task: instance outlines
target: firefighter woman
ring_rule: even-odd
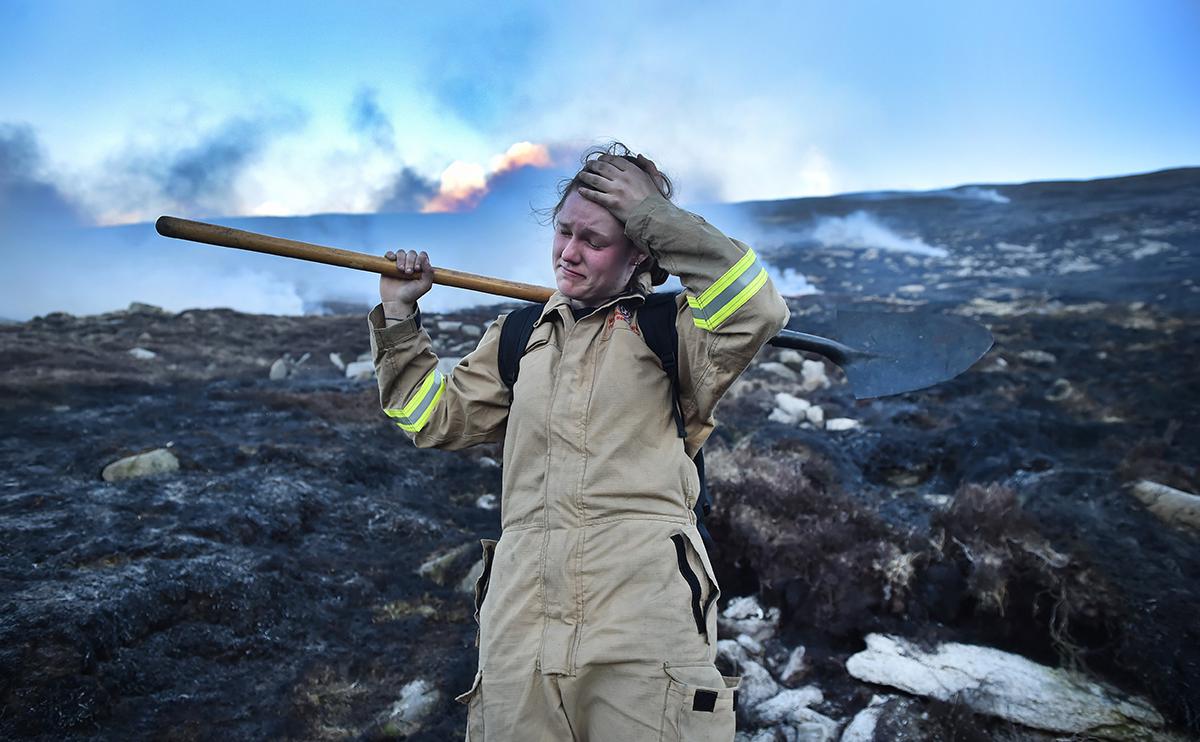
[[[617,145],[587,156],[553,211],[552,261],[558,289],[536,316],[512,390],[499,375],[498,351],[506,315],[497,319],[451,373],[441,373],[415,303],[430,287],[432,270],[426,252],[388,252],[385,256],[413,279],[380,278],[381,303],[368,316],[383,411],[420,447],[459,449],[479,443],[504,441],[500,540],[483,542],[485,570],[476,587],[480,663],[472,687],[458,699],[468,706],[467,738],[473,742],[733,740],[738,678],[723,677],[715,666],[717,581],[696,524],[699,476],[692,457],[713,429],[715,405],[764,344],[786,324],[789,312],[754,251],[669,201],[670,184],[650,160]],[[678,276],[684,288],[671,308],[678,337],[677,390],[639,330],[638,308],[666,272]],[[676,425],[676,398],[683,428]]]

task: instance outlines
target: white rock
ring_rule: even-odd
[[[815,711],[808,707],[824,702],[822,692],[813,685],[804,688],[784,690],[755,706],[748,706],[747,715],[760,724],[785,725],[792,728],[794,735],[784,731],[789,739],[810,740],[825,742],[836,739],[839,726],[837,721]]]
[[[139,347],[136,347],[129,350],[128,353],[135,358],[139,360],[147,360],[155,358],[157,355],[156,353],[147,349]]]
[[[822,407],[813,405],[805,411],[806,420],[819,428],[824,424],[824,412]]]
[[[339,353],[331,352],[329,355],[330,362],[340,371],[345,371],[346,364]]]
[[[1131,258],[1136,259],[1140,259],[1166,251],[1174,249],[1170,243],[1154,240],[1150,240],[1142,239],[1142,246],[1129,253]]]
[[[811,407],[811,403],[806,400],[785,392],[777,392],[774,397],[777,407],[786,413],[798,420],[803,418],[806,411]]]
[[[795,682],[807,672],[808,668],[806,660],[806,650],[804,646],[798,646],[790,652],[788,659],[779,675],[781,681],[788,684]]]
[[[1137,727],[1162,727],[1163,719],[1146,700],[1129,698],[1071,671],[1043,666],[1019,656],[988,647],[946,643],[929,653],[902,638],[870,633],[866,638],[867,649],[850,657],[845,665],[850,675],[864,681],[892,686],[913,694],[962,703],[978,713],[996,716],[1026,726],[1060,733],[1093,735],[1116,739],[1135,738],[1146,730]]]
[[[1009,365],[1008,361],[1002,356],[997,354],[990,354],[984,358],[983,364],[979,368],[982,372],[989,373],[998,373],[1005,372]]]
[[[735,742],[777,742],[777,736],[775,730],[771,729],[763,729],[751,732],[749,731],[738,731],[735,735]]]
[[[1046,351],[1033,349],[1022,351],[1018,354],[1018,357],[1030,363],[1047,366],[1054,365],[1057,361],[1057,357],[1053,354]]]
[[[752,710],[761,703],[779,694],[781,688],[767,670],[759,663],[751,659],[746,659],[738,665],[741,678],[741,683],[739,689],[739,705],[744,703],[748,709]]]
[[[415,572],[420,576],[428,579],[439,585],[444,585],[449,581],[450,571],[459,560],[471,550],[478,548],[478,542],[468,542],[444,552],[438,552],[432,555],[423,563],[419,567]]]
[[[437,369],[444,375],[450,375],[452,371],[456,368],[462,357],[448,356],[446,357],[439,358],[437,365]]]
[[[777,362],[766,362],[758,364],[759,369],[790,382],[794,382],[798,380],[797,373],[784,364]]]
[[[481,558],[469,569],[467,573],[459,583],[458,590],[463,593],[473,596],[476,582],[482,574],[484,567],[484,560]]]
[[[482,330],[479,326],[473,325],[465,324],[460,327],[460,332],[464,337],[473,338],[478,338],[482,336]]]
[[[740,667],[745,662],[749,660],[749,656],[745,648],[735,640],[722,639],[717,641],[717,653],[719,657],[724,657],[734,665]]]
[[[460,330],[462,326],[462,322],[458,321],[443,320],[437,322],[437,330],[444,332],[451,332]]]
[[[824,418],[823,410],[819,407],[811,404],[806,400],[784,392],[780,392],[775,395],[776,407],[769,416],[771,420],[788,424],[793,424],[807,421],[820,425]]]
[[[805,359],[803,355],[797,351],[789,348],[781,350],[778,355],[778,361],[797,370],[801,370]]]
[[[837,736],[838,722],[809,709],[807,713],[812,720],[808,722],[784,727],[784,732],[787,742],[833,742]]]
[[[272,380],[279,380],[286,379],[289,373],[289,363],[285,357],[281,357],[273,362],[269,371],[269,378]]]
[[[392,706],[384,723],[390,732],[405,736],[418,732],[424,722],[440,703],[440,693],[432,683],[421,678],[407,683],[401,690],[400,697]]]
[[[775,407],[768,416],[768,420],[785,424],[794,424],[798,421],[796,417],[780,408]]]
[[[499,468],[500,464],[494,459],[486,456],[483,456],[478,459],[478,462],[481,466],[493,468]]]
[[[894,697],[875,695],[870,701],[867,707],[858,712],[847,725],[842,734],[839,742],[873,742],[876,728],[879,718],[885,704]]]
[[[759,641],[763,641],[775,634],[780,618],[780,610],[774,606],[765,612],[753,596],[744,596],[732,599],[726,609],[718,618],[720,626],[732,634],[745,634]]]
[[[726,618],[737,620],[753,618],[762,619],[765,614],[756,597],[751,595],[736,597],[731,599],[722,614]]]
[[[831,382],[828,377],[824,365],[821,361],[805,360],[802,365],[802,390],[807,392],[831,386]]]
[[[345,365],[345,374],[346,378],[360,380],[372,378],[375,373],[374,363],[370,360],[360,360]]]
[[[800,688],[794,689],[784,689],[752,709],[753,715],[758,721],[765,723],[779,723],[785,721],[797,721],[793,714],[798,710],[822,703],[824,699],[822,691],[814,685]]]
[[[373,354],[369,349],[368,351],[361,352],[355,360],[360,362],[364,361],[373,361]]]
[[[843,431],[855,429],[860,427],[860,423],[856,420],[848,418],[834,418],[826,421],[825,426],[825,430],[836,431]]]
[[[495,510],[498,505],[496,496],[493,494],[482,494],[476,501],[476,506],[485,510]]]
[[[763,654],[764,648],[761,642],[746,634],[739,634],[735,641],[750,653],[761,656]]]
[[[1048,401],[1057,402],[1064,401],[1076,396],[1076,392],[1070,381],[1064,378],[1057,378],[1051,387],[1044,396]]]
[[[179,467],[178,459],[168,449],[160,448],[151,451],[120,459],[109,464],[102,470],[102,477],[105,481],[112,482],[125,480],[162,473],[177,471]]]
[[[1133,494],[1154,514],[1168,523],[1183,524],[1200,529],[1200,496],[1176,489],[1162,484],[1147,480],[1141,480],[1134,485]]]

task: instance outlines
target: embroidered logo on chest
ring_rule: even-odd
[[[618,318],[624,321],[631,331],[641,335],[634,321],[632,314],[627,307],[622,304],[618,304],[614,307],[614,311],[609,320],[610,326]]]

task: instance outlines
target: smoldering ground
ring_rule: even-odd
[[[878,400],[856,402],[834,367],[822,366],[832,384],[804,390],[804,367],[769,348],[723,402],[709,452],[714,554],[725,597],[752,595],[781,616],[776,630],[761,641],[765,664],[804,645],[805,664],[780,686],[816,685],[824,695],[816,710],[842,726],[884,688],[851,678],[844,665],[870,631],[903,635],[931,645],[948,640],[1005,648],[1047,665],[1067,666],[1152,702],[1178,731],[1197,733],[1197,535],[1185,525],[1163,522],[1131,494],[1131,484],[1149,480],[1191,493],[1199,491],[1195,370],[1198,364],[1196,170],[1109,181],[1002,187],[1008,201],[892,196],[868,207],[893,232],[947,249],[947,257],[779,241],[773,259],[810,278],[823,292],[791,299],[792,328],[822,333],[837,307],[864,302],[880,310],[952,312],[974,317],[992,329],[997,345],[970,372],[936,388]],[[414,739],[444,739],[460,732],[463,712],[450,697],[466,688],[475,666],[470,574],[479,537],[497,536],[498,451],[417,452],[380,412],[372,381],[348,379],[328,358],[353,359],[367,347],[363,316],[276,317],[217,310],[170,312],[138,308],[86,318],[56,313],[0,328],[3,425],[0,518],[3,527],[0,728],[5,736],[115,739],[147,736],[335,738],[405,734]],[[924,729],[927,737],[1044,739],[1031,730],[916,696],[893,702],[877,730]],[[805,201],[747,207],[764,226],[800,229],[820,213],[843,215],[866,208],[861,201]],[[462,356],[497,307],[428,317],[439,355]],[[159,448],[173,452],[178,471],[125,482],[104,482],[100,470],[123,455]],[[777,414],[784,393],[822,411],[801,420]],[[745,710],[742,730],[771,726]],[[287,354],[284,378],[271,380],[267,371]]]

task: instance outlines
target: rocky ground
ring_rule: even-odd
[[[822,333],[841,306],[968,315],[990,327],[997,344],[972,370],[944,385],[885,399],[857,401],[837,368],[790,352],[767,348],[719,409],[721,423],[706,451],[715,504],[713,557],[723,586],[721,664],[744,677],[740,739],[1007,739],[1196,737],[1200,732],[1200,530],[1188,494],[1199,493],[1200,174],[1177,171],[1112,181],[996,187],[951,196],[880,194],[751,205],[773,261],[808,275],[825,293],[792,299],[793,328]],[[450,739],[460,735],[465,715],[451,697],[466,688],[475,669],[470,585],[478,538],[498,536],[499,453],[486,447],[459,454],[415,450],[379,410],[373,380],[353,364],[368,344],[364,316],[266,317],[216,310],[173,314],[137,306],[93,318],[54,315],[0,327],[0,736],[53,739],[370,738]],[[862,212],[946,252],[934,255],[825,244],[798,227],[817,214],[838,219]],[[498,307],[428,317],[440,356],[465,354]],[[152,450],[159,472],[141,477],[108,465]]]

